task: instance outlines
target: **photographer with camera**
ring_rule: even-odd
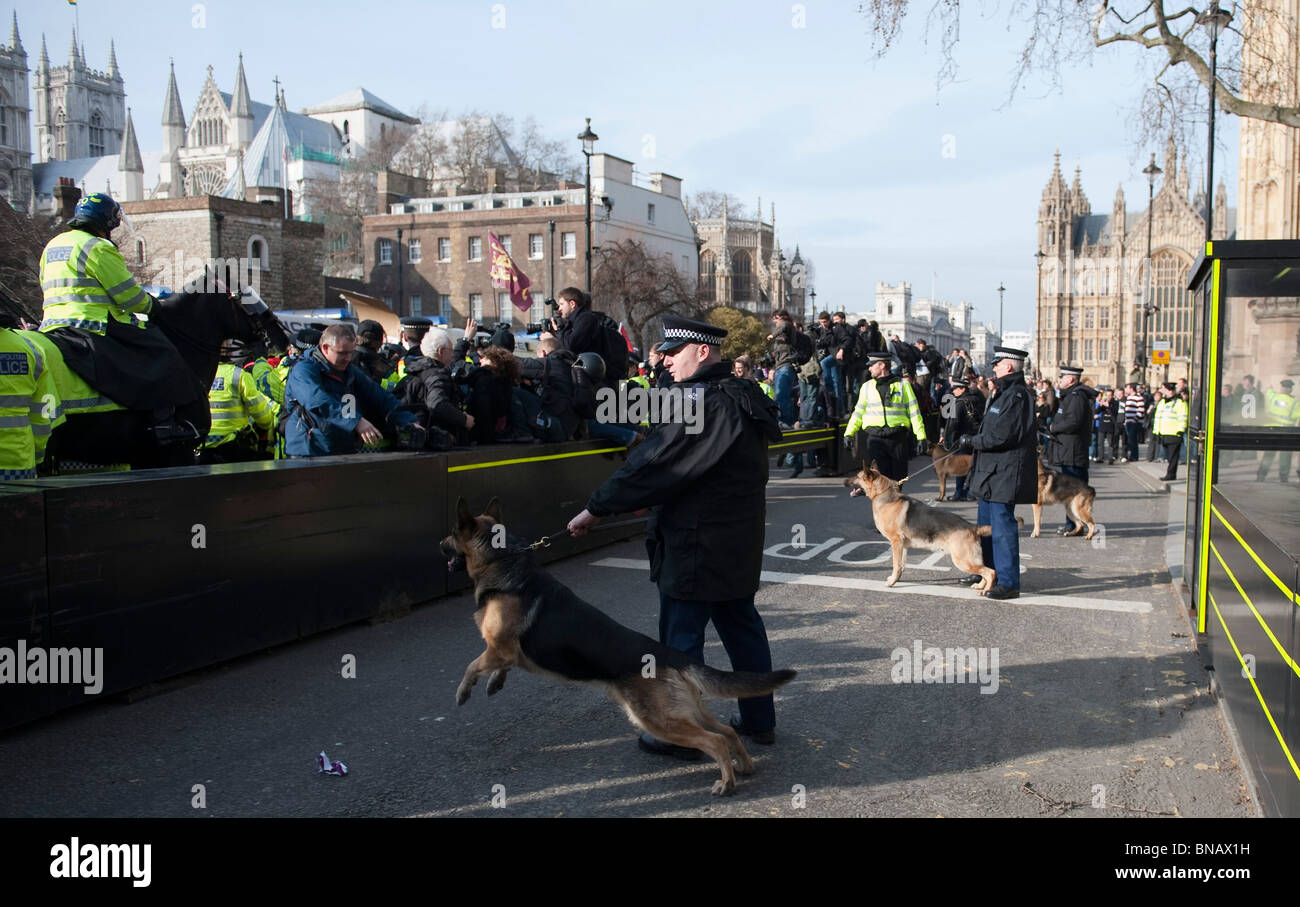
[[[605,363],[605,372],[601,384],[617,391],[617,384],[627,375],[627,346],[615,323],[607,315],[591,310],[591,298],[577,287],[565,287],[558,295],[555,305],[558,315],[550,320],[551,332],[555,334],[562,347],[577,356],[585,352],[597,353]]]

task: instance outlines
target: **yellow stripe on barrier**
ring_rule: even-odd
[[[1285,650],[1243,589],[1215,546],[1211,542],[1211,549],[1241,596],[1256,618],[1268,637],[1284,660],[1299,677],[1300,675],[1300,668]]]
[[[1208,593],[1207,585],[1209,562],[1210,513],[1216,442],[1217,392],[1206,396],[1207,416],[1205,426],[1206,438],[1202,448],[1201,479],[1201,515],[1198,523],[1201,533],[1197,566],[1197,628],[1199,633],[1206,633],[1208,617],[1204,604]],[[1219,308],[1221,261],[1217,259],[1213,261],[1210,291],[1207,295],[1210,318],[1210,335],[1208,339],[1209,358],[1208,367],[1202,374],[1210,376],[1212,381],[1218,381]],[[1207,243],[1207,251],[1212,249],[1212,244]]]
[[[1247,676],[1264,712],[1293,771],[1300,780],[1300,769],[1273,717],[1255,681],[1254,676]],[[1237,656],[1242,667],[1246,666],[1244,659],[1232,636],[1212,594],[1206,593],[1229,642]]]
[[[792,437],[803,434],[808,434],[822,432],[833,432],[833,429],[823,427],[818,428],[788,431],[782,433],[783,437]]]
[[[448,473],[488,468],[523,463],[537,462],[623,451],[627,448],[618,447],[541,456],[518,458],[474,464],[466,464],[447,468]]]
[[[833,440],[834,435],[832,434],[822,438],[810,438],[782,444],[769,444],[768,447],[769,450],[793,446],[805,445],[819,441],[826,441]]]
[[[1256,554],[1233,527],[1212,504],[1211,511],[1228,530],[1261,569],[1283,593],[1288,598],[1300,607],[1300,596],[1286,586]]]

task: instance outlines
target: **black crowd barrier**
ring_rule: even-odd
[[[464,497],[477,514],[493,496],[500,498],[508,531],[522,537],[561,536],[536,553],[544,563],[642,533],[641,520],[573,539],[562,532],[596,486],[623,464],[622,447],[593,441],[543,445],[502,445],[446,454],[380,454],[102,474],[0,483],[0,524],[6,528],[0,551],[0,728],[356,621],[398,613],[469,586],[463,573],[449,577],[438,545],[454,525],[457,498]],[[80,684],[22,683],[3,675],[7,649],[10,669],[27,672],[19,650],[103,650],[102,690],[89,697]],[[794,431],[770,448],[776,453],[823,449],[837,467],[836,428]]]

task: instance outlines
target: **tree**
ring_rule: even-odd
[[[46,243],[58,233],[60,224],[58,220],[42,214],[32,216],[16,211],[6,202],[0,199],[0,293],[22,308],[25,317],[29,322],[40,323],[43,294],[40,286],[39,273],[40,258]]]
[[[690,220],[694,222],[703,219],[721,217],[725,200],[729,217],[740,219],[746,218],[746,209],[737,197],[728,193],[711,190],[705,190],[685,197],[684,202]]]
[[[1130,43],[1154,53],[1142,64],[1150,70],[1151,82],[1139,103],[1142,142],[1164,135],[1173,127],[1186,134],[1186,124],[1205,118],[1205,92],[1210,83],[1209,34],[1196,20],[1205,9],[1192,6],[1169,10],[1163,0],[1107,0],[1086,4],[1079,0],[1014,0],[1009,15],[1011,24],[1028,22],[1028,32],[1013,71],[1009,100],[1032,73],[1045,76],[1054,89],[1062,85],[1062,67],[1085,59],[1096,49]],[[1217,49],[1217,104],[1224,112],[1300,128],[1300,108],[1295,90],[1296,26],[1275,0],[1235,10],[1235,18],[1220,36]],[[927,35],[932,27],[940,33],[941,62],[937,79],[939,89],[956,78],[961,0],[935,0],[927,12]],[[911,0],[866,0],[857,7],[873,28],[873,49],[878,57],[887,53],[901,28]]]
[[[364,253],[362,242],[363,217],[377,213],[377,173],[363,163],[346,165],[341,173],[337,184],[311,180],[307,185],[308,200],[315,217],[324,222],[324,253],[323,272],[326,276],[363,279]]]
[[[769,350],[769,344],[766,338],[771,329],[756,315],[746,311],[725,306],[718,306],[708,312],[706,319],[709,323],[729,331],[723,342],[727,357],[733,359],[742,354],[748,354],[755,366]]]
[[[688,317],[696,317],[702,308],[694,282],[674,266],[670,255],[654,255],[640,241],[624,240],[613,243],[603,243],[595,255],[592,292],[594,308],[625,324],[636,348],[645,354],[653,323],[664,314],[670,312]]]

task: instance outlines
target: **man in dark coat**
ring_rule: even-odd
[[[399,396],[404,404],[422,406],[429,414],[428,423],[452,434],[458,444],[467,444],[475,422],[472,415],[463,411],[463,397],[451,374],[454,344],[446,331],[428,331],[421,340],[420,356],[406,359],[406,376],[399,387]]]
[[[628,456],[625,465],[592,494],[585,509],[569,522],[572,535],[581,536],[604,517],[653,507],[646,533],[652,580],[658,584],[660,599],[660,641],[702,661],[706,627],[711,619],[735,670],[762,672],[771,670],[771,655],[764,624],[754,605],[762,565],[768,459],[767,443],[781,437],[776,408],[754,381],[733,376],[730,364],[721,360],[719,344],[726,331],[704,322],[665,314],[663,351],[677,387],[688,393],[687,404],[700,408],[691,421],[670,412]],[[732,726],[761,744],[774,742],[775,704],[769,695],[741,700]],[[643,734],[639,745],[653,752],[698,759],[698,751],[677,749]],[[692,422],[704,431],[688,431]]]
[[[1016,504],[1032,504],[1037,498],[1036,438],[1034,428],[1034,400],[1024,380],[1023,366],[1027,351],[998,346],[994,350],[993,371],[995,376],[994,391],[978,434],[961,436],[957,449],[975,451],[968,485],[978,500],[977,525],[991,525],[993,535],[981,538],[984,563],[996,569],[996,584],[985,593],[986,597],[997,600],[1017,598],[1020,587],[1018,529],[1013,510]]]
[[[1058,387],[1058,406],[1048,427],[1050,438],[1047,450],[1047,461],[1049,465],[1060,468],[1063,473],[1089,483],[1089,455],[1094,419],[1095,402],[1098,391],[1079,382],[1083,369],[1072,366],[1061,366]],[[1074,530],[1075,526],[1067,510],[1065,527],[1058,529],[1058,534],[1065,535]]]
[[[946,416],[943,432],[945,450],[953,451],[961,435],[974,435],[979,432],[985,410],[985,399],[979,391],[971,386],[976,380],[974,375],[953,381],[950,398],[944,401],[940,414]],[[949,500],[957,502],[967,502],[976,500],[968,494],[967,483],[969,475],[956,476],[956,487],[955,496]]]
[[[566,440],[575,436],[580,420],[574,408],[575,391],[572,374],[575,357],[570,351],[561,349],[556,338],[548,337],[538,341],[536,358],[518,358],[522,378],[532,392],[518,387],[515,392],[523,404],[530,429],[543,441],[554,442]],[[545,426],[537,423],[540,413],[550,417],[541,419]]]

